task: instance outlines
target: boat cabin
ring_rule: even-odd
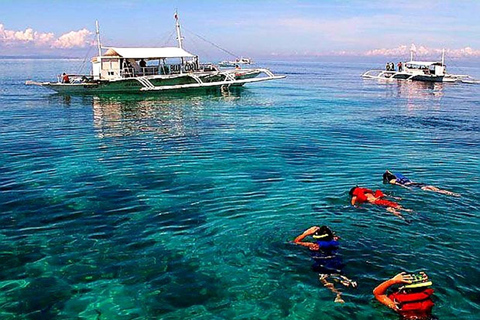
[[[133,77],[137,77],[161,75],[171,75],[202,71],[216,71],[215,67],[211,65],[200,65],[198,57],[178,47],[148,48],[115,48],[111,47],[102,56],[92,58],[93,72],[94,80],[113,80]]]
[[[426,75],[439,76],[444,76],[446,72],[445,67],[445,65],[440,62],[432,62],[414,61],[404,62],[404,71],[407,72],[422,73]]]

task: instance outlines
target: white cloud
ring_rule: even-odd
[[[54,33],[47,33],[36,31],[31,28],[28,28],[23,31],[22,30],[18,31],[5,29],[4,25],[0,23],[0,46],[7,46],[11,47],[29,45],[33,45],[37,47],[52,48],[58,48],[67,49],[79,47],[84,47],[93,44],[87,39],[92,33],[86,29],[82,29],[78,31],[71,31],[62,35],[56,39]]]
[[[381,48],[367,51],[363,55],[370,56],[394,56],[392,57],[404,56],[406,57],[410,55],[410,46],[404,45],[394,48]],[[480,57],[480,50],[475,50],[469,47],[457,49],[445,49],[445,54],[449,57],[457,58],[472,57]],[[443,49],[435,48],[430,48],[423,46],[416,46],[415,56],[420,57],[437,57],[441,56]]]
[[[72,31],[62,35],[58,39],[53,42],[52,46],[58,48],[65,48],[84,47],[88,44],[92,44],[88,41],[88,37],[93,33],[84,28],[84,29],[77,31]]]

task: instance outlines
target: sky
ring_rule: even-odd
[[[466,59],[480,57],[480,0],[351,0],[311,0],[299,1],[287,0],[265,1],[242,0],[234,1],[187,0],[183,1],[167,0],[102,0],[62,1],[0,0],[0,56],[18,55],[27,56],[41,55],[83,57],[88,52],[95,54],[95,20],[99,20],[102,45],[122,47],[134,46],[145,47],[175,45],[174,11],[178,11],[187,50],[199,55],[230,57],[225,51],[221,51],[211,43],[239,56],[260,57],[318,56],[374,56],[409,57],[411,45],[415,44],[417,55],[438,58],[442,49],[446,50],[447,56]]]

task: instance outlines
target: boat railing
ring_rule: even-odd
[[[122,78],[126,78],[135,77],[135,69],[132,67],[125,67],[120,71],[120,75]]]
[[[197,65],[188,63],[184,65],[178,64],[167,64],[158,66],[154,66],[140,67],[138,70],[132,67],[126,67],[120,70],[120,78],[126,78],[159,75],[173,75],[185,73],[202,72],[219,72],[218,68],[212,64],[201,64]]]
[[[158,75],[159,73],[159,67],[157,66],[149,66],[145,67],[140,67],[139,70],[134,69],[136,68],[131,67],[127,67],[123,68],[120,72],[120,77],[125,78],[136,77],[141,76]]]
[[[156,66],[148,66],[146,67],[142,67],[141,66],[139,75],[142,76],[154,75],[158,75],[159,68]]]

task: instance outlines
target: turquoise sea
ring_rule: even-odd
[[[359,77],[364,70],[381,67],[382,63],[317,60],[264,62],[275,73],[288,75],[284,80],[253,84],[225,95],[147,95],[61,96],[38,87],[24,86],[25,79],[52,80],[61,72],[76,72],[82,60],[0,60],[0,319],[398,319],[397,315],[376,301],[371,292],[377,284],[401,271],[429,273],[436,293],[434,313],[439,319],[478,319],[480,308],[480,192],[480,86],[463,84],[384,83]],[[328,224],[341,238],[344,272],[359,283],[358,289],[344,288],[345,305],[334,303],[334,295],[319,283],[306,249],[288,243],[310,226]],[[415,211],[407,214],[410,225],[379,207],[364,205],[359,209],[349,206],[348,190],[357,184],[403,198],[400,204]],[[458,198],[382,184],[382,174],[388,168],[414,179],[463,194]],[[449,71],[480,76],[480,67],[473,64]]]

